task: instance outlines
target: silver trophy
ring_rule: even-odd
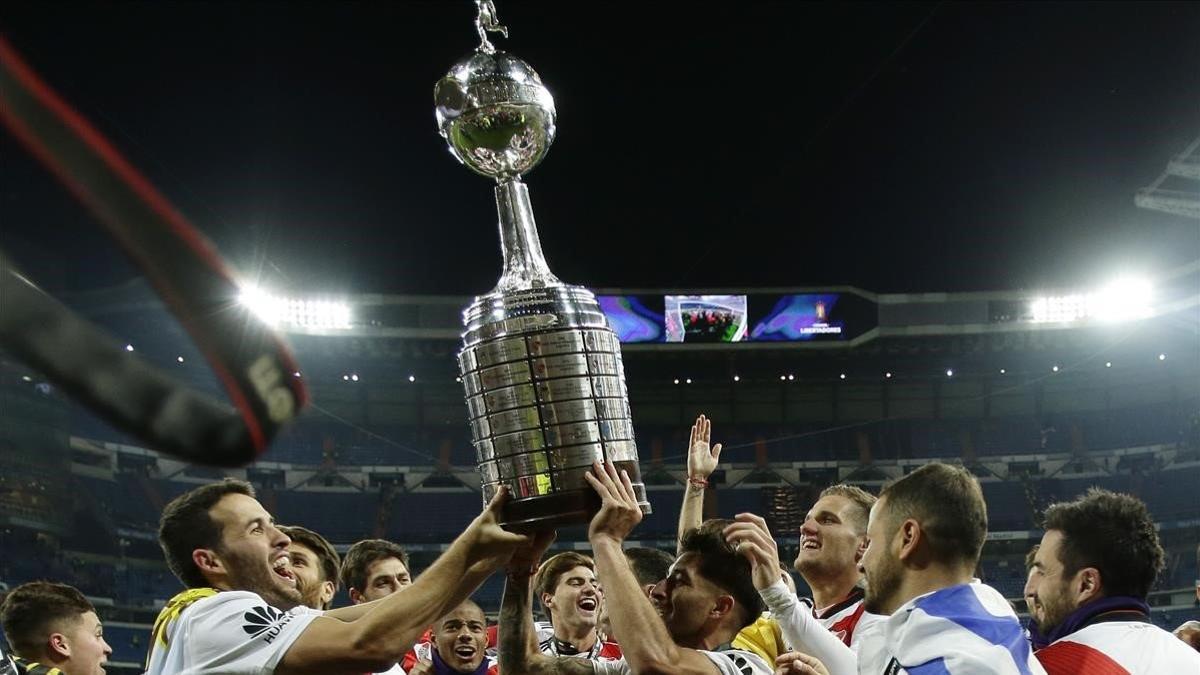
[[[504,513],[505,526],[517,530],[533,530],[586,521],[598,510],[599,500],[584,478],[595,460],[609,460],[628,472],[644,513],[651,512],[640,474],[619,343],[590,290],[563,283],[550,271],[542,252],[523,176],[542,160],[554,138],[556,117],[553,99],[536,72],[525,61],[495,49],[486,36],[489,31],[507,35],[490,0],[477,0],[480,47],[452,67],[435,87],[436,118],[453,156],[478,174],[494,178],[504,270],[496,288],[464,309],[463,346],[458,356],[485,503],[505,484],[512,497]]]

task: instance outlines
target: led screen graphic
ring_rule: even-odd
[[[752,293],[748,294],[634,295],[604,295],[596,297],[610,324],[622,343],[678,343],[701,344],[757,343],[803,343],[854,340],[878,325],[878,308],[875,302],[854,293],[814,293],[800,294]]]
[[[682,343],[723,343],[741,342],[747,338],[747,297],[743,295],[669,295],[664,297],[664,313],[667,342]]]
[[[795,341],[845,339],[845,322],[838,307],[840,296],[836,294],[780,295],[772,309],[756,321],[750,335],[751,341]]]
[[[664,342],[664,324],[662,296],[651,296],[647,297],[630,295],[606,296],[597,296],[597,300],[611,327],[622,343]]]

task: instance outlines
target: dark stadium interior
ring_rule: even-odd
[[[1200,497],[1200,139],[1196,139],[1196,41],[1177,37],[1200,16],[1194,6],[1144,3],[1140,62],[1105,50],[1137,7],[1099,4],[1081,29],[1071,4],[952,6],[930,2],[795,9],[785,3],[752,3],[705,17],[673,4],[601,3],[578,30],[587,57],[577,55],[547,3],[500,2],[514,33],[508,45],[537,65],[560,101],[561,140],[529,182],[552,268],[617,303],[636,299],[646,320],[662,319],[665,296],[710,294],[750,299],[744,343],[727,343],[728,310],[675,345],[660,334],[623,344],[624,369],[642,473],[653,509],[631,537],[639,544],[672,551],[684,491],[689,427],[703,413],[725,448],[705,503],[705,515],[762,514],[791,561],[805,513],[823,487],[843,481],[872,491],[932,460],[961,463],[979,478],[988,507],[989,535],[977,575],[1024,611],[1025,555],[1040,540],[1043,510],[1096,486],[1142,498],[1158,525],[1168,562],[1149,599],[1154,623],[1168,629],[1198,616]],[[42,3],[19,2],[0,31],[181,205],[234,263],[288,297],[337,296],[352,312],[351,324],[333,329],[283,326],[313,402],[254,464],[235,470],[196,466],[159,454],[68,399],[47,377],[0,349],[0,593],[26,581],[51,578],[78,586],[98,607],[113,654],[108,673],[140,673],[156,613],[182,586],[167,569],[155,535],[163,505],[188,489],[229,476],[248,479],[278,522],[317,530],[343,553],[354,541],[378,536],[404,545],[418,573],[442,552],[481,507],[480,478],[457,362],[464,307],[492,284],[499,267],[488,182],[453,163],[434,131],[428,90],[447,65],[473,45],[467,10],[443,13],[443,3],[303,4],[273,33],[283,6],[261,2],[237,18],[219,3],[78,3],[78,21],[55,24]],[[93,221],[12,139],[0,133],[0,247],[64,303],[188,386],[225,397],[203,355],[151,287],[101,236]],[[792,121],[718,140],[710,154],[669,135],[704,137],[713,123],[682,107],[698,89],[766,90],[789,53],[779,22],[805,21],[804,62],[835,48],[814,26],[862,23],[855,52],[778,106],[808,110]],[[597,53],[614,47],[599,26],[641,12],[632,54],[613,60],[622,78],[656,80],[659,67],[699,44],[685,35],[649,48],[655,33],[716,30],[709,22],[730,21],[732,64],[710,45],[694,66],[665,92],[644,81],[598,102],[579,90],[608,87]],[[1153,285],[1153,298],[1123,295],[1103,310],[1047,315],[1047,303],[1113,299],[1096,288],[1132,270]],[[795,332],[757,339],[753,324],[794,296],[822,304]],[[235,80],[233,99],[261,90],[275,94],[230,105],[235,132],[218,129],[204,100],[226,96],[214,82],[246,61],[258,64]],[[176,26],[185,50],[160,69],[140,62]],[[761,140],[791,123],[802,149],[795,165]],[[1024,41],[1030,23],[1044,28],[1009,63],[970,35],[1007,45]],[[503,578],[497,574],[473,596],[493,619],[499,606]],[[343,33],[296,65],[283,61],[307,50],[327,19]],[[153,125],[136,92],[157,86],[170,101]],[[1041,71],[1048,54],[1093,53],[1102,65],[1071,61],[1056,74]],[[308,76],[325,95],[307,118],[282,112],[302,104]],[[764,114],[745,98],[709,112],[722,120]],[[395,23],[442,27],[393,49]],[[211,70],[205,70],[206,30],[231,42]],[[556,549],[586,548],[586,530],[578,525],[559,532]],[[228,167],[257,133],[265,139],[252,166]],[[91,25],[133,41],[109,51]],[[382,94],[372,89],[393,61],[404,63]],[[1154,200],[1161,186],[1187,203]],[[660,117],[685,118],[671,135]],[[369,61],[349,84],[339,74]],[[230,184],[208,183],[218,166]]]

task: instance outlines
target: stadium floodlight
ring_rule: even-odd
[[[1166,357],[1165,353],[1161,353],[1157,356],[1159,361],[1163,361],[1167,358]]]
[[[1004,368],[1001,368],[999,371],[1001,375],[1006,374],[1006,369]]]
[[[181,364],[185,362],[185,360],[183,356],[178,356],[177,358],[177,362]]]
[[[736,375],[733,376],[733,381],[735,382],[739,382],[740,380],[740,376]]]
[[[845,373],[841,373],[839,377],[841,380],[845,380],[846,379],[846,375]]]
[[[1055,296],[1038,297],[1032,300],[1030,307],[1032,321],[1038,323],[1047,322],[1060,323],[1092,319],[1104,322],[1126,321],[1146,318],[1153,313],[1153,288],[1149,280],[1132,277],[1122,277],[1094,292]]]
[[[1105,363],[1105,367],[1107,368],[1111,368],[1112,367],[1112,363],[1113,362],[1109,361]]]
[[[786,379],[787,379],[785,375],[780,375],[779,379],[781,380],[779,381],[786,381]]]
[[[411,383],[413,383],[417,380],[416,379],[414,375],[410,375],[408,377],[408,381]]]
[[[134,348],[131,344],[127,344],[124,349],[128,352],[133,352]]]
[[[691,378],[687,378],[685,381],[686,384],[692,384],[692,380]]]
[[[892,373],[890,372],[886,372],[885,374],[885,378],[889,379],[892,377]]]
[[[949,377],[953,377],[954,371],[951,369],[947,369],[946,372],[946,376]]]
[[[356,374],[352,374],[350,377],[351,381],[358,382],[360,377]]]
[[[789,381],[793,381],[795,378],[794,374],[790,374],[787,376],[787,380]]]
[[[677,377],[673,381],[674,384],[677,385],[681,382],[680,381]]]
[[[293,373],[296,378],[300,378],[302,377],[301,372],[297,371]]]
[[[275,295],[255,286],[248,286],[243,289],[238,301],[270,326],[279,328],[322,329],[349,329],[351,325],[351,315],[350,306],[345,302],[330,300],[290,298]]]
[[[1052,372],[1056,372],[1055,373],[1059,372],[1060,369],[1058,365],[1054,365],[1052,368]]]

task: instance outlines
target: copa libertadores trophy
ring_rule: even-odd
[[[556,115],[553,99],[536,72],[525,62],[492,46],[487,32],[508,33],[497,21],[491,0],[477,0],[480,47],[458,63],[435,86],[436,119],[453,155],[474,172],[494,178],[504,272],[494,290],[478,297],[463,312],[465,330],[458,358],[485,502],[506,484],[511,497],[503,517],[507,528],[528,531],[588,520],[600,502],[584,478],[595,460],[609,460],[629,474],[644,512],[651,511],[640,475],[619,343],[591,291],[564,283],[551,273],[541,249],[526,185],[520,179],[543,159],[555,136]]]

